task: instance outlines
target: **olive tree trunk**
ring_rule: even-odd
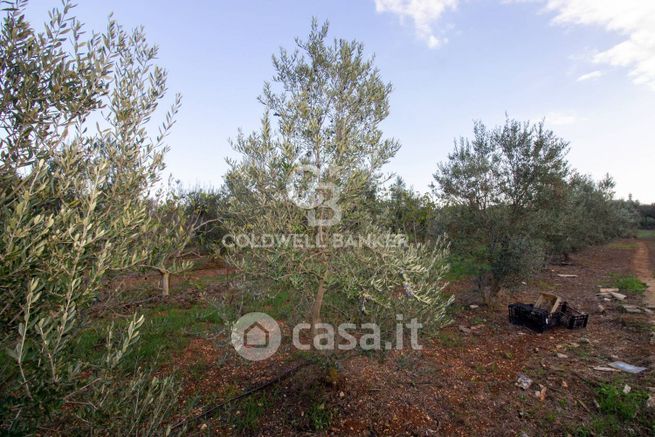
[[[162,297],[166,298],[169,296],[170,284],[170,272],[165,270],[160,270],[161,278]]]

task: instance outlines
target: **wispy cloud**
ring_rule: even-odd
[[[444,12],[449,9],[454,9],[457,7],[459,0],[375,0],[376,12],[381,13],[387,12],[395,14],[400,18],[401,22],[410,18],[413,22],[417,37],[423,41],[431,48],[436,48],[446,42],[446,40],[435,35],[434,28],[437,22]]]
[[[544,10],[555,14],[553,21],[561,25],[576,25],[597,26],[606,30],[623,36],[623,40],[609,48],[599,48],[592,58],[593,63],[628,68],[631,79],[636,83],[646,85],[655,91],[655,0],[501,0],[502,3],[540,3],[544,5]],[[461,0],[374,0],[377,13],[391,13],[397,15],[402,22],[407,19],[412,21],[417,36],[431,48],[437,48],[446,41],[435,33],[436,25],[446,10],[455,10]],[[577,78],[581,81],[597,78],[603,73],[595,71]]]
[[[647,85],[655,91],[655,0],[625,0],[621,1],[607,0],[546,0],[546,9],[555,13],[554,21],[559,24],[586,25],[595,25],[624,36],[624,40],[614,46],[596,53],[593,57],[593,62],[600,64],[606,64],[628,68],[630,76],[635,83]]]
[[[581,82],[590,80],[597,79],[603,76],[604,74],[601,70],[596,70],[582,75],[577,78],[577,81]]]

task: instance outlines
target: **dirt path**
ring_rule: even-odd
[[[649,308],[655,308],[655,279],[650,264],[649,249],[647,243],[643,241],[639,241],[638,246],[633,259],[633,265],[635,272],[641,281],[642,281],[648,285],[644,295],[644,305]]]

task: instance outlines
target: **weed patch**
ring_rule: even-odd
[[[653,430],[652,416],[645,411],[645,403],[648,396],[644,391],[634,390],[624,393],[622,384],[604,384],[599,387],[596,392],[597,397],[596,401],[601,414],[593,417],[589,423],[572,430],[572,434],[577,437],[623,435],[646,435]]]
[[[640,409],[645,403],[648,396],[645,392],[635,390],[624,394],[623,389],[614,385],[604,384],[598,390],[598,402],[600,411],[606,415],[613,415],[623,421],[634,419]]]
[[[325,403],[314,403],[310,408],[308,414],[309,419],[311,427],[313,431],[322,431],[327,429],[330,425],[332,419],[332,415],[331,411],[327,408]]]
[[[260,393],[249,396],[233,405],[228,412],[227,417],[227,421],[231,427],[240,433],[251,434],[257,430],[260,420],[271,403],[268,397],[265,393]]]
[[[215,309],[198,306],[187,309],[183,309],[166,306],[160,306],[148,311],[144,314],[146,320],[140,330],[140,337],[134,347],[124,358],[122,364],[124,368],[134,368],[146,365],[155,365],[160,363],[172,353],[185,347],[190,339],[201,335],[222,322]],[[104,353],[107,330],[111,323],[106,320],[99,320],[92,325],[81,331],[72,352],[73,357],[100,358]],[[122,328],[127,325],[127,320],[114,321],[115,328]]]
[[[443,346],[447,348],[455,348],[463,346],[463,341],[460,337],[455,334],[448,332],[440,331],[442,332],[437,333],[435,337],[439,342]]]
[[[639,294],[643,293],[647,289],[647,285],[640,280],[636,276],[632,275],[625,275],[611,274],[608,286],[610,286],[618,288],[622,291]]]
[[[472,257],[467,257],[454,255],[450,255],[448,262],[449,261],[450,268],[446,275],[446,280],[453,281],[477,275],[482,270],[488,269],[488,267],[483,266],[476,260]]]

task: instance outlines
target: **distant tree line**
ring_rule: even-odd
[[[450,245],[451,268],[472,276],[485,301],[491,301],[501,288],[516,285],[543,267],[548,262],[568,263],[570,254],[592,245],[601,244],[615,238],[632,236],[637,226],[648,227],[655,223],[655,207],[615,198],[615,181],[608,175],[597,181],[572,169],[565,157],[570,145],[540,123],[521,122],[509,119],[503,125],[489,130],[482,122],[475,122],[472,139],[459,139],[446,161],[437,165],[431,192],[419,194],[398,177],[388,185],[375,187],[360,201],[359,208],[368,211],[376,224],[389,231],[406,235],[409,241],[417,243],[433,242],[446,235]],[[221,217],[227,210],[220,207],[230,202],[230,190],[196,190],[188,192],[189,209],[194,210],[200,203],[212,206],[203,212],[207,218],[218,219],[204,233],[196,235],[196,245],[203,248],[220,243],[219,238],[225,234]]]
[[[645,204],[637,204],[638,209],[640,218],[639,223],[639,227],[643,229],[655,229],[655,203],[649,205]]]

